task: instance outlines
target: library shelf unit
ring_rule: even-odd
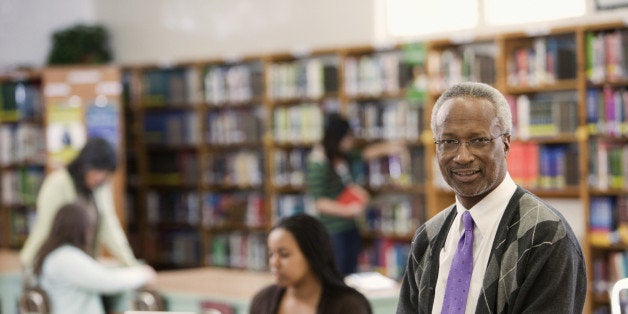
[[[0,76],[0,248],[8,248],[19,249],[27,237],[35,212],[35,199],[45,171],[45,144],[44,140],[42,87],[41,72],[28,70],[14,72]]]
[[[510,174],[518,184],[543,198],[577,200],[583,204],[585,226],[583,244],[590,282],[585,313],[595,313],[608,308],[607,290],[615,278],[628,276],[615,268],[628,252],[628,199],[628,118],[628,26],[619,22],[544,29],[528,32],[503,33],[489,37],[448,38],[386,46],[361,46],[296,53],[283,53],[181,64],[162,67],[152,65],[127,67],[134,138],[130,153],[135,154],[137,174],[132,176],[137,195],[134,218],[137,233],[145,242],[148,234],[167,234],[154,221],[154,201],[170,193],[189,193],[186,210],[188,238],[177,241],[194,252],[187,262],[156,258],[172,249],[166,239],[150,241],[148,261],[171,267],[210,265],[239,268],[265,269],[265,262],[249,266],[257,259],[265,259],[264,249],[255,252],[252,247],[265,247],[264,234],[277,218],[299,211],[312,212],[312,202],[305,194],[303,172],[309,152],[320,138],[325,113],[337,111],[348,114],[360,145],[386,140],[405,141],[410,153],[409,163],[398,164],[398,156],[390,156],[379,164],[367,165],[363,183],[373,195],[373,209],[363,217],[365,248],[360,269],[376,269],[395,277],[401,270],[381,263],[389,247],[399,244],[407,249],[414,229],[395,222],[395,214],[409,218],[414,228],[454,201],[454,195],[441,178],[435,158],[435,147],[429,125],[431,107],[443,90],[457,81],[476,80],[491,84],[506,94],[512,108],[514,125],[508,162]],[[194,141],[177,140],[175,144],[147,142],[147,121],[168,112],[187,112],[192,122],[170,124],[195,132]],[[179,73],[176,82],[162,85],[162,92],[185,95],[180,101],[164,100],[162,106],[152,106],[153,95],[145,89],[150,71],[173,71]],[[160,169],[158,156],[171,154],[165,166],[184,165],[194,180],[163,185],[165,176],[151,183],[149,179]],[[232,87],[246,80],[246,96],[230,98]],[[402,172],[391,172],[390,166],[403,168]],[[247,178],[240,181],[243,168]]]
[[[363,250],[359,257],[359,269],[363,271],[377,270],[393,278],[400,278],[403,274],[403,270],[412,236],[417,226],[425,221],[426,202],[425,185],[425,148],[422,140],[425,124],[425,89],[419,84],[420,74],[424,74],[426,47],[422,42],[413,44],[375,47],[357,47],[341,50],[341,77],[340,102],[344,111],[348,116],[359,145],[363,146],[384,141],[395,141],[405,143],[408,149],[407,153],[383,156],[366,162],[363,177],[359,183],[366,187],[371,195],[371,201],[364,214],[361,225],[363,241]]]
[[[589,294],[592,312],[600,312],[609,308],[609,292],[615,281],[628,276],[628,270],[625,266],[628,256],[628,157],[628,25],[618,22],[585,27],[581,33],[585,56],[579,69],[584,78],[580,82],[580,94],[583,104],[586,145],[584,152],[588,161],[586,175],[585,193],[582,199],[587,208],[586,226],[588,226],[587,247],[588,274],[590,279]]]

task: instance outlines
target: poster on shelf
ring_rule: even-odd
[[[46,133],[46,144],[48,152],[48,166],[54,169],[63,166],[72,161],[85,143],[87,137],[83,120],[82,106],[74,99],[67,102],[54,103],[49,106]]]
[[[87,107],[85,115],[85,123],[87,130],[87,134],[88,138],[95,137],[101,137],[109,141],[116,148],[120,147],[120,133],[121,135],[119,116],[119,105],[110,98],[101,94],[96,97]]]

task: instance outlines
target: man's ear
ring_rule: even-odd
[[[510,134],[505,134],[507,135],[504,135],[502,140],[504,144],[504,150],[505,156],[507,156],[509,152],[510,148]]]

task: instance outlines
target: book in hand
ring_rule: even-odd
[[[367,202],[367,198],[363,191],[361,191],[359,187],[350,185],[345,188],[337,198],[337,201],[343,204],[348,205],[354,203],[364,204]]]

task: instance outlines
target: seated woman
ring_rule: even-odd
[[[117,268],[104,266],[92,257],[95,238],[97,216],[78,203],[69,203],[61,207],[56,214],[49,234],[37,254],[34,261],[34,272],[41,286],[48,295],[52,314],[81,314],[85,313],[96,314],[105,313],[102,301],[101,294],[111,294],[136,289],[154,280],[156,273],[150,266],[140,265]]]
[[[370,303],[361,293],[345,284],[337,268],[329,235],[322,223],[317,219],[305,214],[298,214],[282,219],[272,228],[268,236],[267,242],[269,253],[269,267],[276,279],[276,283],[265,288],[256,294],[251,303],[249,313],[253,314],[294,313],[372,313]]]

